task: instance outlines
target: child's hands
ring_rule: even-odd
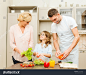
[[[36,57],[39,58],[40,56],[40,55],[37,51],[36,53]]]
[[[44,59],[45,53],[41,53],[40,56],[41,57],[43,57]]]

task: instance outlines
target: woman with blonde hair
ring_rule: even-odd
[[[30,13],[28,12],[23,12],[25,13],[21,13],[18,18],[17,21],[18,19],[19,23],[14,25],[10,27],[10,46],[12,47],[13,51],[12,57],[14,65],[15,64],[25,61],[29,61],[28,60],[24,55],[21,55],[21,52],[25,51],[29,48],[32,48],[33,46],[33,27],[29,25],[29,23],[32,19],[32,17]]]

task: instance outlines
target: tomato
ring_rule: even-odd
[[[20,64],[21,67],[23,64]]]
[[[34,66],[34,64],[31,65]]]
[[[30,67],[30,64],[27,66]]]
[[[32,67],[32,64],[30,64],[30,67]]]
[[[38,58],[39,56],[40,55],[35,56]]]
[[[23,64],[22,67],[25,67]]]
[[[44,62],[44,67],[48,68],[49,66],[49,62]]]

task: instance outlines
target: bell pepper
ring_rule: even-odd
[[[49,67],[49,62],[44,62],[44,67],[47,68]]]
[[[57,57],[60,59],[61,60],[63,56],[63,54]]]
[[[55,65],[55,61],[51,59],[51,61],[49,61],[50,67],[54,67]]]

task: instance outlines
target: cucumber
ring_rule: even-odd
[[[74,62],[65,62],[67,63],[71,63],[72,64]]]

